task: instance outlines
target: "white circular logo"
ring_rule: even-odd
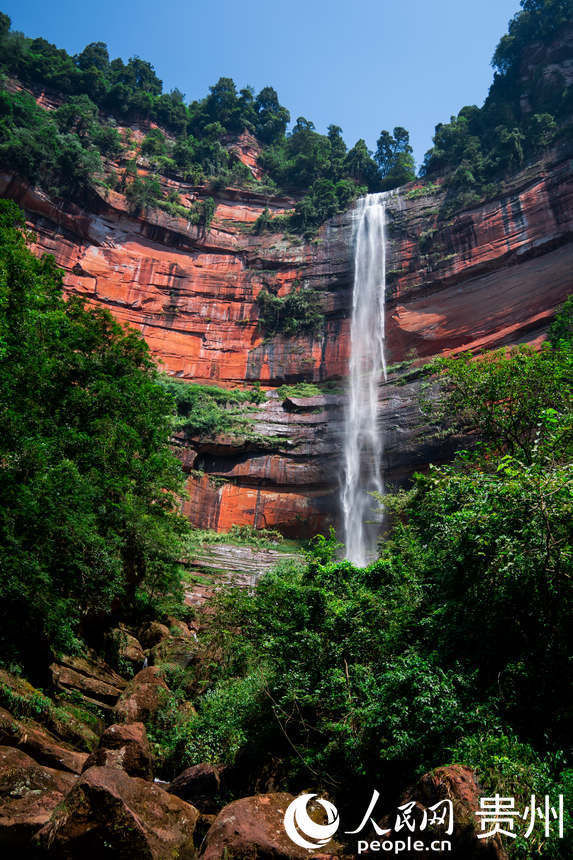
[[[319,797],[315,794],[303,794],[298,797],[290,804],[285,813],[284,820],[285,831],[291,840],[300,847],[312,850],[323,846],[329,841],[336,831],[339,825],[339,818],[337,809],[332,803]],[[308,803],[315,797],[316,802],[322,806],[327,816],[327,823],[322,825],[314,822],[310,817],[307,811]]]

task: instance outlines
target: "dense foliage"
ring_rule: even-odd
[[[526,350],[438,362],[434,369],[442,376],[444,396],[436,410],[436,421],[455,419],[478,434],[483,443],[471,453],[460,453],[454,463],[416,476],[411,490],[385,500],[394,521],[377,561],[362,570],[337,560],[335,537],[314,539],[305,565],[286,564],[262,578],[253,596],[230,591],[221,598],[218,618],[207,644],[208,691],[197,699],[198,714],[187,721],[175,720],[177,693],[152,729],[167,755],[166,767],[207,760],[233,762],[246,774],[250,762],[272,761],[273,772],[291,788],[321,785],[351,798],[353,786],[400,786],[420,772],[454,759],[475,766],[489,788],[528,802],[530,793],[564,793],[570,804],[572,779],[563,759],[570,729],[569,659],[570,651],[572,482],[571,339],[567,339],[571,302],[552,330],[552,340],[538,353]],[[565,858],[571,849],[566,840],[535,844],[547,856]],[[518,841],[512,847],[513,856],[529,857],[532,845]]]
[[[168,132],[168,136],[159,128],[151,128],[142,143],[139,153],[157,173],[176,176],[195,183],[239,184],[275,191],[283,189],[302,197],[292,218],[275,223],[261,222],[257,228],[288,229],[311,234],[325,219],[347,208],[358,194],[395,186],[415,176],[407,132],[401,128],[381,133],[381,140],[392,142],[381,157],[381,143],[374,159],[362,139],[348,152],[339,126],[331,125],[326,136],[318,133],[311,121],[299,116],[290,134],[286,132],[291,117],[272,87],[266,86],[257,94],[249,87],[238,91],[232,78],[220,78],[204,99],[187,104],[179,89],[166,94],[151,64],[139,58],[110,60],[106,44],[92,43],[74,57],[43,39],[31,39],[10,30],[10,19],[0,13],[0,70],[30,87],[40,86],[65,99],[52,120],[30,98],[3,93],[0,162],[13,167],[31,182],[48,181],[51,193],[75,198],[88,187],[99,166],[98,154],[106,158],[128,157],[133,142],[119,134],[114,124],[153,121]],[[202,213],[177,211],[178,202],[164,198],[154,175],[139,179],[134,161],[128,162],[122,185],[136,211],[157,204],[198,224]],[[256,183],[247,167],[234,154],[230,145],[244,130],[254,135],[262,149],[260,164],[266,174],[262,182]],[[71,182],[66,173],[70,161],[65,152],[76,148],[77,174]]]
[[[322,329],[324,322],[324,315],[321,310],[320,303],[320,293],[305,285],[295,284],[289,293],[283,296],[278,296],[263,288],[257,297],[257,303],[259,310],[259,319],[266,335],[282,334],[290,336],[305,332],[317,334]]]
[[[480,108],[474,105],[463,107],[451,121],[436,126],[433,146],[426,155],[421,175],[432,177],[447,174],[449,204],[444,211],[445,216],[462,205],[470,205],[484,196],[495,193],[500,179],[523,165],[530,158],[538,155],[549,145],[559,140],[573,140],[573,87],[551,63],[560,63],[566,56],[567,48],[556,49],[554,42],[559,33],[573,23],[573,0],[521,0],[522,9],[510,22],[509,31],[499,42],[492,61],[495,71],[494,80],[484,105]]]
[[[46,658],[46,651],[75,650],[94,617],[102,628],[115,610],[127,617],[180,592],[180,570],[177,562],[180,539],[188,524],[177,513],[183,474],[168,445],[172,424],[172,400],[158,383],[157,372],[142,337],[134,331],[124,331],[104,309],[87,309],[78,298],[63,301],[61,274],[51,257],[35,258],[26,247],[26,235],[19,229],[23,216],[14,204],[0,200],[0,648],[3,660],[14,659],[29,663]]]
[[[47,193],[59,198],[66,197],[76,200],[83,198],[95,177],[102,168],[98,144],[108,152],[112,144],[105,127],[95,123],[93,105],[88,104],[89,100],[76,98],[52,115],[39,107],[31,96],[25,93],[10,94],[6,91],[0,91],[0,162],[31,183],[41,185]]]
[[[0,162],[32,182],[40,182],[54,195],[74,199],[84,196],[95,179],[125,192],[135,212],[155,205],[208,229],[213,206],[208,201],[186,210],[177,197],[163,194],[158,176],[174,176],[199,185],[211,184],[210,192],[231,184],[270,192],[287,191],[299,199],[291,216],[270,217],[267,211],[256,224],[255,230],[294,231],[311,236],[326,219],[348,208],[359,193],[397,188],[415,178],[415,166],[407,129],[382,130],[373,154],[361,138],[348,151],[339,126],[330,124],[326,135],[318,133],[310,120],[299,116],[289,132],[290,115],[270,85],[257,94],[249,87],[238,90],[232,78],[220,78],[205,98],[187,104],[179,89],[166,93],[152,65],[138,57],[110,60],[106,44],[96,41],[74,57],[43,39],[31,39],[10,30],[10,19],[0,13],[0,71],[21,81],[26,87],[46,89],[65,102],[50,118],[30,97],[3,92],[0,104]],[[552,42],[573,19],[572,0],[522,0],[522,11],[515,16],[494,54],[495,79],[483,107],[465,106],[455,118],[436,127],[433,147],[426,155],[421,175],[429,179],[446,175],[447,199],[440,212],[443,217],[498,191],[500,180],[557,141],[572,140],[573,88],[554,67],[564,59]],[[261,150],[259,161],[264,177],[256,181],[231,146],[242,132],[253,134]],[[135,155],[129,133],[118,133],[117,121],[126,125],[145,122],[150,129]],[[106,167],[110,158],[126,165],[120,178]],[[149,173],[139,176],[137,167],[142,158]]]
[[[259,387],[248,389],[226,389],[215,386],[191,383],[162,376],[161,383],[164,390],[174,398],[178,417],[176,426],[185,430],[188,435],[206,437],[224,433],[248,435],[252,430],[252,423],[249,419],[249,404],[255,405],[264,401],[265,395]]]

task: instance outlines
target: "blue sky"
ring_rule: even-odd
[[[409,129],[418,163],[430,145],[435,123],[446,121],[465,104],[482,104],[492,79],[491,56],[510,19],[519,8],[519,0],[367,0],[200,0],[98,0],[88,3],[75,0],[0,0],[0,8],[13,19],[13,28],[32,36],[42,36],[75,54],[91,41],[106,41],[112,57],[137,55],[152,62],[166,90],[178,86],[189,100],[202,97],[220,76],[231,76],[240,88],[250,83],[257,91],[267,84],[274,86],[293,119],[301,115],[313,121],[320,132],[332,122],[341,126],[348,146],[362,136],[373,149],[381,129],[402,125]]]

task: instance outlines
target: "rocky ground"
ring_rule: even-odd
[[[260,577],[281,562],[299,560],[301,556],[300,552],[283,548],[279,544],[276,549],[269,547],[255,547],[224,542],[212,544],[203,544],[195,549],[189,561],[187,578],[185,588],[185,601],[188,606],[201,607],[213,593],[219,583],[232,584],[243,587],[253,588]]]
[[[262,793],[253,795],[240,771],[203,762],[182,771],[170,783],[156,778],[158,763],[147,729],[168,693],[169,668],[186,668],[201,658],[197,632],[209,623],[208,601],[218,581],[232,581],[239,586],[252,587],[261,573],[281,559],[296,559],[297,552],[219,543],[196,550],[186,598],[195,610],[194,620],[186,622],[173,618],[147,623],[136,630],[121,625],[108,634],[104,648],[109,663],[93,650],[82,656],[64,656],[50,666],[50,677],[42,692],[18,675],[0,670],[0,855],[4,857],[86,859],[108,857],[162,860],[176,858],[292,860],[310,856],[323,859],[356,857],[352,846],[332,841],[317,853],[295,846],[286,835],[282,819],[294,796],[280,791],[263,775],[259,781]],[[480,792],[470,769],[451,765],[428,774],[403,794],[402,802],[415,801],[416,814],[441,799],[454,800],[456,827],[453,837],[456,857],[505,857],[501,844],[489,839],[487,845],[476,839],[474,821]],[[389,840],[399,839],[390,820],[380,822],[390,830]],[[320,807],[310,813],[319,822]]]

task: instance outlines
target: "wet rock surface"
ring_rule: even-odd
[[[233,584],[241,587],[252,588],[263,574],[271,570],[279,564],[284,562],[301,560],[301,553],[289,550],[244,546],[222,542],[214,544],[205,544],[199,548],[195,549],[189,561],[190,576],[185,587],[185,600],[188,605],[200,608],[212,595],[215,588],[222,584]]]
[[[104,190],[92,211],[54,205],[40,190],[28,188],[9,174],[0,175],[0,192],[20,202],[38,236],[37,251],[53,253],[65,273],[66,290],[108,307],[119,320],[138,327],[167,372],[183,379],[227,385],[261,384],[269,388],[266,401],[257,408],[250,437],[222,436],[211,439],[178,438],[175,444],[189,476],[185,513],[196,526],[226,531],[234,524],[280,529],[286,535],[302,537],[324,530],[336,519],[344,394],[300,397],[295,392],[279,399],[275,387],[283,383],[339,381],[347,373],[352,279],[352,212],[337,216],[321,228],[315,244],[277,234],[254,234],[250,228],[267,205],[273,215],[292,208],[293,200],[230,189],[217,192],[215,217],[208,232],[157,209],[134,217],[121,194]],[[573,262],[573,169],[571,160],[555,150],[500,185],[498,197],[447,218],[440,217],[444,194],[436,184],[426,194],[416,181],[389,200],[386,327],[386,348],[388,365],[453,352],[542,339],[555,309],[571,289]],[[317,290],[325,321],[322,333],[267,337],[259,322],[257,297],[262,288],[283,296],[299,282]],[[392,439],[384,454],[390,482],[405,483],[414,470],[436,456],[436,445],[427,446],[420,414],[406,404],[383,417]],[[253,143],[246,140],[238,144],[237,154],[253,169]],[[190,191],[186,184],[170,181],[170,187],[188,200]]]

